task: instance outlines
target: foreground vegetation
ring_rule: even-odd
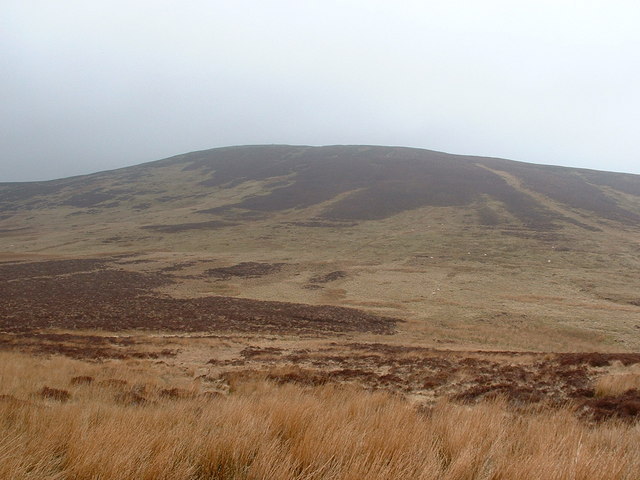
[[[258,376],[235,378],[227,395],[214,392],[202,381],[145,361],[131,360],[118,363],[92,363],[55,356],[48,358],[5,352],[0,357],[0,478],[17,479],[386,479],[398,478],[435,479],[636,479],[640,468],[640,425],[616,420],[593,423],[580,420],[570,408],[550,409],[539,406],[515,410],[499,397],[470,406],[441,401],[428,408],[418,408],[394,393],[368,392],[352,385],[327,384],[319,386],[274,383]]]

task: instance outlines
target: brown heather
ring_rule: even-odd
[[[640,425],[612,420],[591,424],[580,420],[570,409],[529,408],[516,414],[499,398],[469,406],[442,401],[423,411],[394,394],[367,392],[353,386],[330,384],[315,386],[276,383],[253,377],[237,384],[229,395],[206,394],[201,383],[160,374],[139,360],[114,365],[89,363],[61,357],[44,358],[6,352],[0,353],[0,478],[16,480],[153,479],[372,479],[637,479],[640,468]],[[67,392],[59,397],[40,395],[44,389]],[[80,377],[96,379],[91,381],[77,381]]]

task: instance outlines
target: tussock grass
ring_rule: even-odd
[[[500,399],[470,407],[441,401],[428,411],[420,411],[399,397],[385,393],[367,393],[355,387],[280,385],[260,379],[248,379],[226,396],[201,396],[203,385],[170,377],[151,364],[117,363],[119,378],[127,384],[108,384],[102,381],[114,376],[114,366],[84,363],[63,358],[39,359],[20,354],[1,353],[0,362],[0,408],[0,479],[170,479],[174,480],[225,479],[581,479],[636,479],[640,468],[640,429],[635,425],[612,421],[590,426],[579,421],[569,410],[512,412]],[[69,401],[39,397],[38,393],[44,386],[69,391]],[[135,392],[146,400],[142,403],[118,403],[117,393]],[[171,384],[192,395],[163,396],[161,392]],[[71,382],[71,378],[82,375],[96,378],[91,382]]]
[[[603,375],[598,378],[595,383],[595,392],[597,396],[614,396],[622,394],[630,390],[640,390],[640,369],[637,364],[621,371]]]

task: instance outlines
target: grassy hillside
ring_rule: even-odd
[[[48,276],[56,286],[79,292],[89,280],[100,290],[109,291],[121,275],[144,275],[145,291],[191,302],[213,296],[353,308],[372,315],[403,320],[394,331],[403,342],[474,347],[569,350],[582,349],[630,350],[640,348],[640,277],[640,176],[526,164],[499,159],[451,155],[419,149],[357,146],[306,147],[302,146],[254,146],[224,148],[192,153],[134,167],[48,182],[0,184],[0,249],[8,267],[21,265],[35,270],[29,278]],[[44,262],[27,267],[26,262],[70,259],[88,256],[121,273],[71,279],[63,269],[50,272]],[[40,298],[39,308],[48,308],[48,300]],[[5,285],[7,293],[18,287]]]

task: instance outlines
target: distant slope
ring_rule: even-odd
[[[495,225],[515,220],[526,227],[541,230],[552,230],[567,222],[589,229],[597,228],[592,222],[612,221],[634,226],[640,225],[640,176],[579,169],[527,164],[500,159],[454,155],[419,149],[389,147],[343,146],[314,147],[277,145],[221,148],[191,153],[134,167],[47,182],[0,184],[0,215],[6,218],[19,211],[63,207],[100,214],[108,211],[137,212],[163,206],[201,205],[207,197],[223,200],[200,210],[201,214],[233,221],[244,220],[257,213],[261,215],[322,205],[314,217],[327,220],[356,221],[382,219],[409,210],[428,206],[474,208],[480,224]],[[224,193],[250,184],[260,188],[226,198]]]

